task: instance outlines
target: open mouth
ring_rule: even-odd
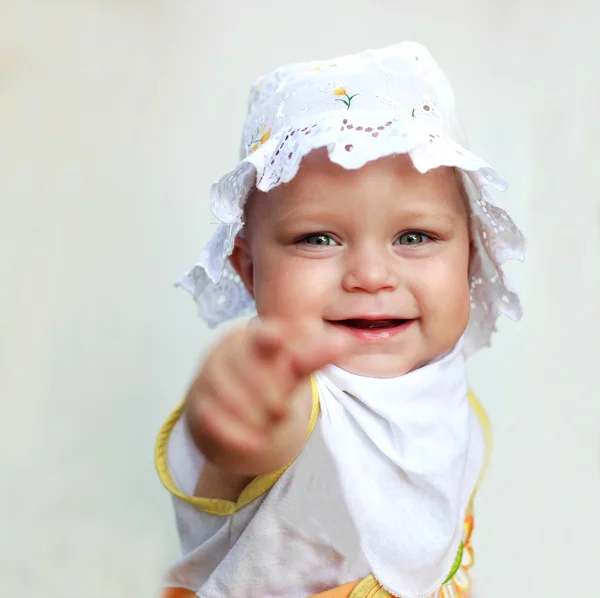
[[[396,328],[405,324],[410,320],[403,319],[364,319],[359,318],[355,319],[349,319],[332,322],[339,326],[343,326],[359,330],[375,331],[388,329],[392,328]]]
[[[393,337],[402,333],[410,327],[415,320],[413,319],[387,318],[352,318],[339,320],[331,321],[328,322],[340,330],[350,334],[362,342],[384,342]]]

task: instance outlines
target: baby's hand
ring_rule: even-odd
[[[235,463],[238,458],[246,462],[250,456],[267,454],[277,443],[276,438],[281,429],[285,430],[285,440],[294,444],[303,442],[306,431],[306,421],[298,423],[302,429],[295,433],[292,420],[295,413],[292,398],[308,375],[338,358],[349,349],[350,339],[327,326],[323,327],[316,324],[291,327],[276,322],[254,324],[234,331],[220,341],[209,356],[186,397],[186,411],[189,428],[195,442],[207,458],[217,464],[221,462]],[[301,444],[294,449],[293,457],[301,449]]]

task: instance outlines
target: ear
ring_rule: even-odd
[[[232,254],[229,258],[230,262],[234,269],[240,277],[250,295],[254,298],[254,283],[253,262],[248,242],[246,239],[238,236],[235,240]]]
[[[476,254],[476,245],[470,232],[469,237],[469,262],[468,271],[469,279],[472,275],[473,269],[473,262],[475,258]]]

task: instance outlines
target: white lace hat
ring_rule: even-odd
[[[316,149],[325,147],[332,161],[348,169],[360,168],[368,162],[392,154],[408,154],[417,170],[423,173],[442,165],[460,169],[470,201],[472,236],[475,249],[471,265],[471,316],[465,339],[465,350],[468,354],[489,344],[498,317],[502,312],[515,321],[521,317],[520,301],[506,284],[501,267],[508,259],[524,259],[524,238],[508,214],[496,204],[489,187],[505,190],[506,180],[485,162],[466,149],[462,132],[456,115],[454,94],[448,81],[427,50],[418,43],[404,42],[393,46],[329,60],[284,66],[259,79],[251,90],[248,114],[244,130],[240,163],[213,185],[211,192],[212,210],[220,224],[192,269],[177,284],[192,294],[200,316],[212,327],[236,317],[253,313],[256,306],[228,261],[236,237],[243,229],[244,203],[254,187],[265,192],[294,178],[303,156]]]

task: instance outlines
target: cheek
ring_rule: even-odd
[[[426,271],[421,270],[419,277],[419,283],[415,287],[415,294],[420,306],[425,324],[455,328],[463,330],[467,325],[470,313],[470,296],[468,266],[468,252],[464,251],[454,255],[450,254],[428,264]]]
[[[333,260],[300,258],[281,251],[274,250],[255,262],[254,282],[255,288],[255,296],[258,314],[262,316],[283,317],[322,317],[324,311],[336,293],[339,284]]]

